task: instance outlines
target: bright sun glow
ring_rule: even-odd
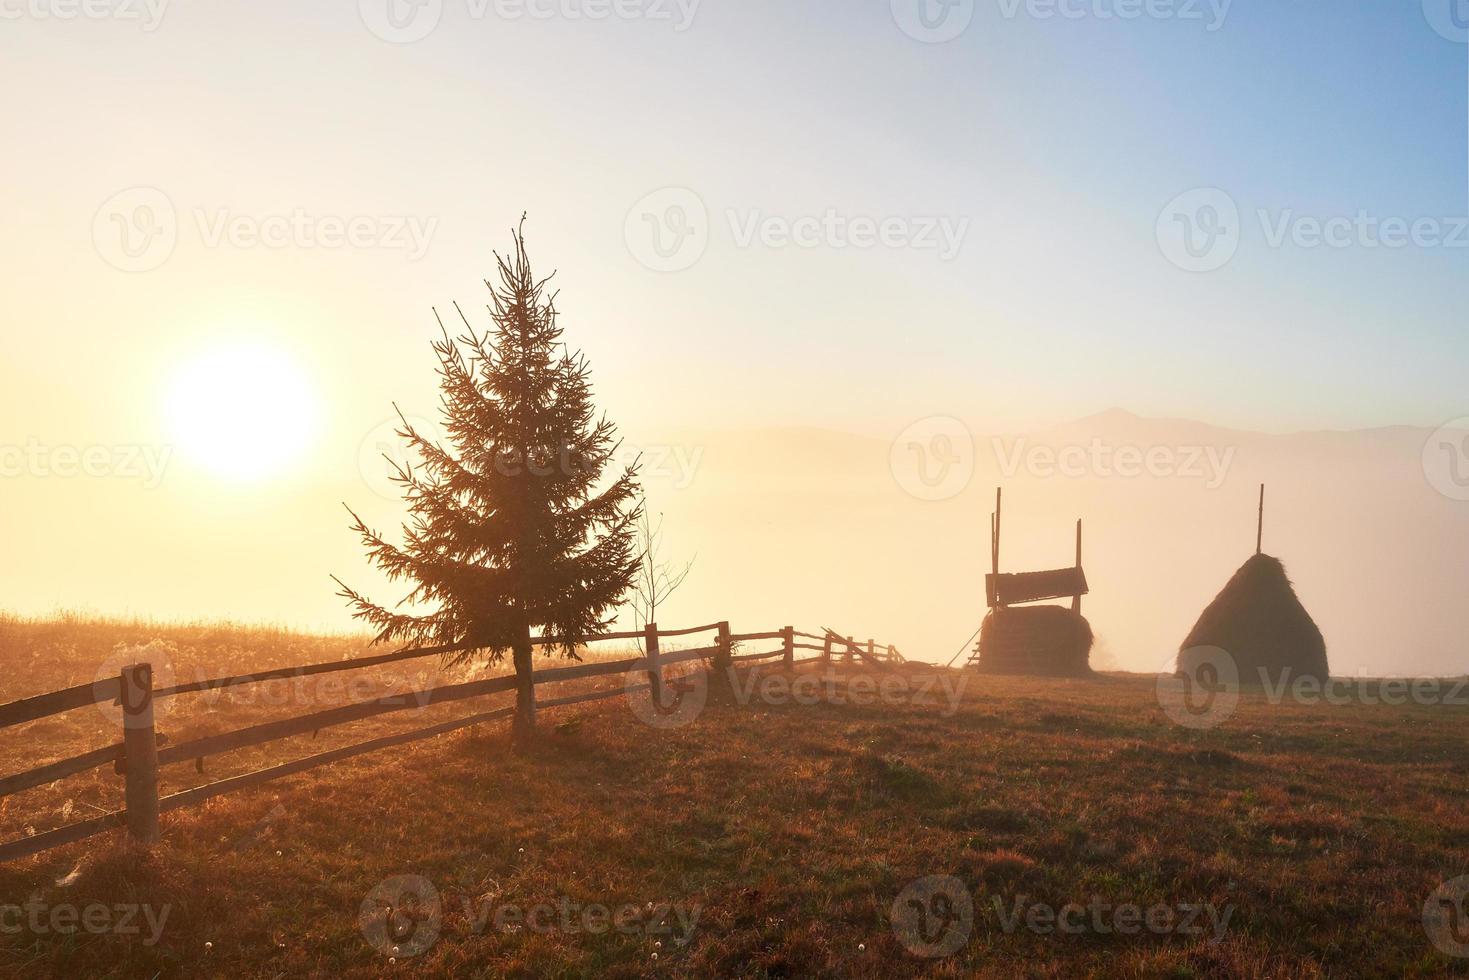
[[[319,405],[310,379],[295,360],[281,349],[254,342],[215,347],[181,365],[175,374],[167,402],[168,419],[179,454],[220,476],[240,481],[252,481],[278,474],[302,456],[312,441],[319,423]]]

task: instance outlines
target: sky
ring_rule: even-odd
[[[0,479],[6,547],[0,606],[32,611],[63,606],[341,625],[323,574],[356,560],[337,502],[378,496],[360,460],[398,404],[415,416],[433,413],[433,308],[485,322],[483,280],[522,212],[534,262],[557,273],[566,339],[589,355],[601,403],[634,445],[680,427],[734,434],[807,426],[890,440],[917,419],[955,416],[981,434],[1051,425],[1113,408],[1272,433],[1410,425],[1428,430],[1469,413],[1463,381],[1469,347],[1461,316],[1469,286],[1469,47],[1447,1],[1354,3],[1161,0],[782,2],[711,0],[367,0],[329,3],[0,0],[0,125],[9,136],[0,191],[0,446],[107,451],[106,476],[56,477],[54,459]],[[159,481],[118,474],[128,453],[165,460]],[[300,553],[305,534],[333,549]],[[292,573],[260,580],[289,557]]]

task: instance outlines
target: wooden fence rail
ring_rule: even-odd
[[[112,763],[124,778],[124,809],[0,844],[0,862],[25,857],[126,825],[130,838],[146,844],[158,840],[160,814],[327,764],[516,715],[517,707],[502,707],[402,733],[379,737],[159,797],[158,767],[216,755],[385,714],[519,690],[522,678],[514,674],[440,686],[325,709],[174,744],[164,744],[154,725],[155,699],[229,688],[276,679],[308,676],[479,649],[469,643],[397,651],[376,656],[269,670],[154,689],[151,664],[128,664],[117,676],[0,705],[0,729],[97,703],[114,702],[122,706],[122,741],[0,779],[0,798]],[[828,629],[822,634],[801,633],[788,626],[776,631],[732,635],[728,622],[665,631],[650,623],[643,630],[598,634],[584,641],[641,640],[645,651],[640,657],[531,670],[529,679],[534,708],[548,708],[587,702],[648,689],[662,703],[664,667],[706,659],[714,676],[727,678],[735,663],[761,666],[779,657],[784,668],[831,659],[838,648],[848,664],[859,658],[884,668],[904,660],[891,645],[881,654],[870,639],[865,647]],[[536,687],[578,679],[642,672],[648,679],[612,688],[546,699],[535,696]],[[715,645],[663,653],[659,639],[686,636],[716,630]],[[735,654],[734,643],[780,639],[779,649]],[[532,637],[533,646],[555,645],[555,637]],[[795,659],[796,649],[821,651],[817,656]],[[820,643],[796,643],[796,636]]]

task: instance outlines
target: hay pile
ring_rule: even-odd
[[[1258,553],[1242,566],[1203,613],[1181,646],[1177,665],[1180,673],[1192,673],[1200,654],[1189,655],[1192,648],[1217,647],[1229,652],[1238,670],[1240,684],[1252,685],[1311,676],[1325,681],[1329,676],[1325,642],[1319,629],[1300,602],[1279,559]]]
[[[979,670],[986,673],[1078,677],[1091,675],[1088,658],[1093,641],[1092,629],[1084,617],[1063,606],[1044,605],[1021,607],[999,607],[990,611],[982,623],[975,664]]]

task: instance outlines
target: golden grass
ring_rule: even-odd
[[[1155,704],[1153,679],[1109,674],[1090,681],[970,676],[956,712],[939,703],[739,704],[716,698],[691,726],[661,731],[638,723],[620,698],[547,712],[542,744],[524,756],[509,752],[502,726],[489,726],[331,766],[164,817],[164,842],[149,854],[127,849],[114,834],[0,867],[0,903],[146,903],[171,910],[157,944],[138,936],[0,932],[0,971],[19,976],[684,976],[1301,977],[1466,975],[1466,963],[1435,951],[1420,921],[1424,902],[1439,882],[1469,871],[1469,767],[1463,756],[1469,713],[1464,707],[1276,705],[1250,694],[1221,729],[1199,733],[1173,726]],[[364,654],[363,642],[254,629],[0,622],[0,658],[27,666],[0,680],[5,700],[86,679],[117,643],[170,642],[177,664],[227,671]],[[1226,938],[1006,933],[991,900],[1210,903],[1235,909]],[[481,928],[485,908],[564,902],[697,908],[697,927],[686,945],[655,935]],[[925,961],[905,950],[888,922],[891,904],[909,882],[932,874],[959,877],[974,895],[973,935],[953,957]],[[443,900],[441,935],[424,954],[391,965],[359,931],[359,906],[379,881],[407,873],[431,880]],[[0,800],[6,837],[116,805],[119,781],[109,769]],[[227,774],[437,719],[409,712],[210,761],[207,775],[168,771],[164,792]],[[102,744],[107,720],[91,708],[5,732],[4,773]],[[186,736],[310,710],[297,704],[181,709],[160,726]],[[909,675],[960,676],[909,664]],[[445,705],[445,717],[483,708]]]

